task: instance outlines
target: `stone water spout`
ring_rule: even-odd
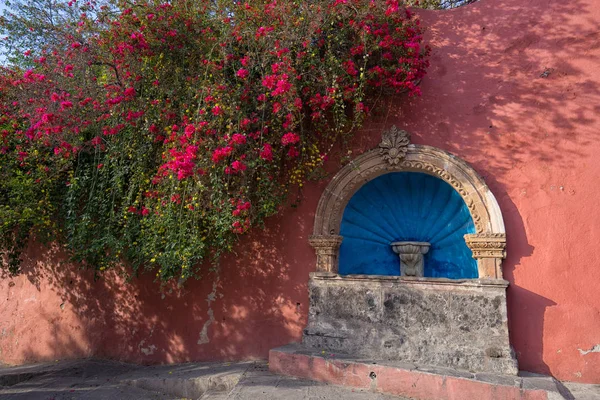
[[[392,242],[391,245],[394,252],[399,255],[400,261],[400,275],[405,276],[424,277],[424,256],[429,251],[430,243],[426,242],[418,242],[404,241],[402,242]]]

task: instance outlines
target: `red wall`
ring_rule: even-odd
[[[414,141],[443,148],[467,160],[487,181],[503,210],[508,237],[508,257],[504,264],[504,275],[511,283],[508,294],[510,335],[522,369],[551,374],[564,380],[600,383],[600,352],[589,350],[600,349],[600,243],[600,163],[596,158],[600,151],[600,3],[594,0],[485,0],[453,11],[420,11],[433,50],[431,71],[422,83],[423,97],[404,99],[381,110],[357,139],[357,150],[376,146],[382,128],[395,124],[412,132]],[[160,289],[148,275],[127,285],[117,278],[94,280],[90,275],[60,264],[62,254],[32,246],[28,251],[24,276],[0,279],[0,361],[11,363],[92,355],[145,363],[266,357],[269,348],[299,340],[307,317],[307,274],[314,269],[315,257],[307,242],[319,196],[327,182],[307,186],[301,206],[269,221],[267,230],[244,239],[234,254],[223,261],[219,270],[179,290]]]

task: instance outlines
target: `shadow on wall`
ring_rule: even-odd
[[[0,292],[5,295],[0,300],[0,360],[7,363],[16,363],[93,356],[139,363],[169,363],[220,359],[224,360],[266,358],[269,348],[300,340],[307,310],[307,279],[309,270],[314,264],[314,254],[307,242],[307,227],[298,218],[299,212],[289,212],[287,221],[293,221],[293,225],[282,227],[278,221],[271,220],[266,229],[242,240],[237,248],[237,253],[223,258],[220,268],[205,267],[206,272],[200,281],[190,280],[182,289],[171,285],[161,287],[149,272],[128,282],[122,274],[112,270],[95,281],[91,271],[80,270],[75,266],[65,262],[66,255],[55,247],[47,249],[33,243],[24,256],[23,275],[14,278],[0,277]],[[286,243],[299,243],[286,250]]]
[[[542,356],[544,353],[544,316],[548,307],[556,306],[556,303],[549,299],[515,285],[512,285],[510,296],[519,301],[522,312],[528,315],[529,319],[527,324],[519,324],[518,331],[511,331],[511,343],[514,347],[518,343],[516,350],[516,355],[519,362],[519,369],[548,375],[552,375],[552,371],[544,361]],[[509,321],[510,319],[510,309],[509,311]]]

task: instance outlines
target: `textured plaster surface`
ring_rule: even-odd
[[[422,83],[422,97],[403,98],[379,110],[355,141],[354,155],[378,145],[382,130],[393,125],[411,132],[413,142],[439,147],[464,159],[485,179],[501,208],[507,235],[507,258],[503,264],[503,277],[510,281],[507,296],[510,335],[521,369],[553,375],[563,380],[600,383],[600,352],[590,351],[600,344],[600,249],[599,164],[600,144],[600,8],[597,0],[485,0],[451,11],[418,11],[428,29],[426,37],[433,48],[429,73]],[[266,358],[270,348],[300,340],[308,316],[308,274],[315,269],[315,255],[308,242],[319,197],[326,185],[326,181],[305,185],[300,206],[268,221],[266,232],[255,232],[236,248],[237,255],[223,259],[215,300],[208,305],[207,298],[213,289],[214,274],[206,269],[202,279],[179,290],[163,290],[147,275],[127,286],[120,278],[93,280],[93,276],[58,263],[65,258],[54,250],[46,251],[32,244],[26,255],[24,276],[0,279],[0,360],[7,363],[93,356],[148,363]],[[212,308],[214,321],[207,328],[208,343],[198,343],[204,326],[211,318],[208,310]],[[328,168],[332,174],[340,170],[332,155]]]
[[[469,371],[490,372],[516,375],[517,367],[509,346],[506,313],[506,301],[503,287],[467,287],[421,283],[412,285],[401,281],[384,282],[364,280],[322,279],[312,277],[310,283],[310,306],[308,322],[302,342],[313,349],[322,349],[329,352],[350,354],[378,360],[394,360],[429,365],[451,367]]]

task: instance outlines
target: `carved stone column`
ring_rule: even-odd
[[[328,272],[336,274],[338,273],[338,264],[339,248],[344,237],[337,235],[332,235],[330,236],[309,236],[309,242],[315,250],[317,257],[317,265],[316,270],[319,272]]]
[[[478,262],[478,266],[479,278],[498,279],[503,279],[502,270],[502,261],[506,256],[506,233],[481,233],[479,234],[469,234],[464,236],[467,246],[471,249],[473,256]]]
[[[424,255],[428,253],[430,247],[430,243],[424,242],[413,242],[405,241],[403,242],[395,242],[391,243],[392,249],[395,253],[399,255],[400,261],[400,275],[405,276],[424,277]]]

